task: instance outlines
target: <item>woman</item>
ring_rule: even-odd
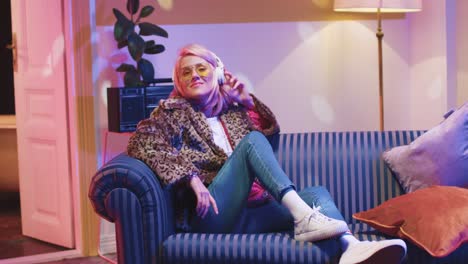
[[[158,176],[163,184],[174,186],[177,194],[176,203],[179,228],[185,231],[213,233],[223,233],[242,232],[249,233],[272,232],[294,228],[294,239],[302,241],[314,241],[338,237],[344,252],[339,263],[355,263],[366,261],[381,263],[378,258],[385,257],[386,263],[393,258],[393,263],[399,263],[406,253],[406,243],[398,239],[375,242],[359,241],[352,235],[328,192],[323,187],[312,187],[297,193],[293,184],[281,168],[266,137],[279,133],[279,127],[273,114],[268,107],[247,91],[242,84],[229,72],[225,70],[221,61],[214,53],[199,45],[191,44],[181,50],[174,67],[174,78],[175,88],[169,99],[161,101],[159,106],[149,118],[140,122],[135,133],[129,141],[128,154],[145,162]],[[250,217],[248,225],[242,225],[241,216],[246,206],[256,206],[255,215]]]

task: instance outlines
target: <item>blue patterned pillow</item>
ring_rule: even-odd
[[[463,187],[468,189],[468,103],[466,103],[448,116],[445,120],[416,139],[408,145],[395,147],[384,152],[382,156],[385,163],[390,169],[406,192],[412,192],[418,189],[435,185],[442,185]]]

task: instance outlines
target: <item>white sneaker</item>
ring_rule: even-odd
[[[347,250],[345,250],[340,259],[339,264],[372,263],[385,264],[390,264],[401,263],[401,262],[406,254],[406,245],[404,241],[400,239],[390,239],[392,240],[372,241],[362,241],[351,244]]]
[[[348,231],[349,229],[346,222],[339,220],[333,219],[326,216],[319,212],[321,206],[317,207],[313,206],[311,213],[307,215],[302,219],[296,222],[295,223],[294,234],[295,232],[295,240],[312,242],[329,238],[337,236],[344,233]]]

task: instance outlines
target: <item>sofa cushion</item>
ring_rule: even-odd
[[[288,234],[284,233],[240,234],[212,234],[190,233],[181,233],[169,236],[163,244],[162,253],[164,263],[188,263],[192,264],[223,263],[269,263],[291,264],[296,263],[338,263],[341,252],[338,241],[334,239],[311,243],[295,241]],[[408,254],[406,258],[406,263],[442,264],[449,263],[463,263],[468,257],[468,242],[462,246],[452,254],[443,258],[435,258],[410,242],[408,246]],[[349,225],[353,233],[358,239],[375,241],[390,238],[363,222]]]
[[[178,233],[167,238],[163,245],[163,253],[164,263],[250,263],[254,264],[261,263],[269,264],[276,263],[337,263],[341,253],[339,242],[332,239],[312,243],[306,242],[300,242],[293,239],[286,233],[235,234],[215,234],[193,233]]]
[[[401,185],[406,192],[411,192],[421,188],[436,185],[444,185],[451,186],[468,187],[468,103],[466,103],[456,111],[452,113],[442,122],[419,137],[408,145],[395,147],[384,152],[382,156],[385,163],[390,169]]]
[[[468,189],[456,187],[444,186],[434,186],[415,191],[398,197],[393,198],[372,209],[354,214],[353,217],[366,223],[380,231],[388,235],[395,236],[409,240],[425,250],[431,255],[435,257],[441,257],[449,255],[463,243],[468,241]]]

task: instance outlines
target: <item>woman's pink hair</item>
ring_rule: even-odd
[[[173,76],[174,84],[175,88],[170,95],[170,97],[174,97],[179,96],[184,98],[190,101],[192,99],[187,97],[180,79],[181,61],[184,57],[189,56],[195,56],[199,57],[203,59],[213,66],[213,75],[212,90],[207,99],[204,105],[200,105],[202,111],[209,110],[214,117],[227,108],[230,103],[229,97],[227,93],[218,83],[218,76],[215,75],[220,73],[214,69],[218,66],[218,62],[219,58],[213,52],[202,46],[198,44],[189,44],[181,49],[176,60],[173,72]]]

